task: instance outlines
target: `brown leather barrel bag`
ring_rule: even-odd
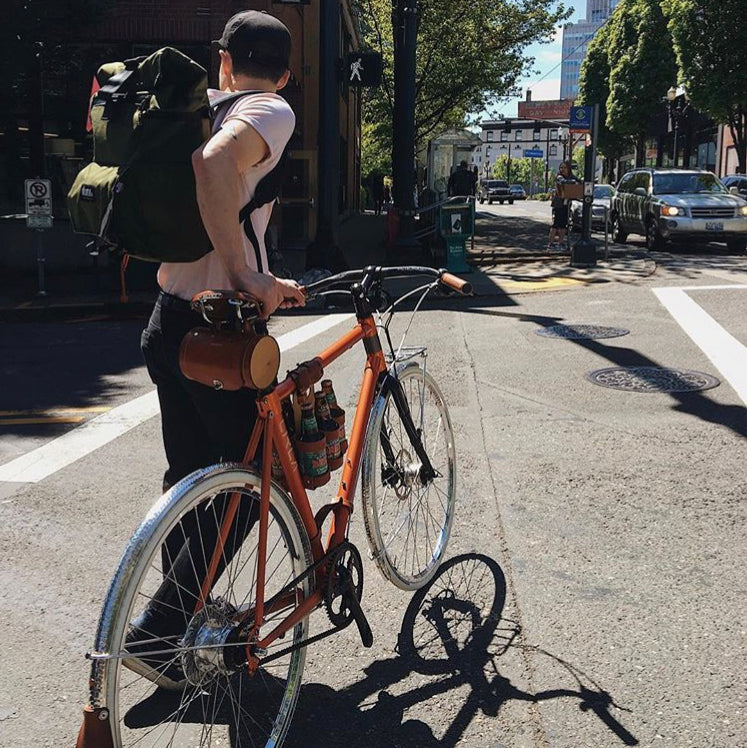
[[[280,363],[280,350],[277,341],[269,335],[258,333],[250,321],[237,324],[235,305],[223,304],[224,298],[216,298],[216,294],[228,295],[234,293],[243,296],[242,292],[204,292],[193,299],[193,308],[202,312],[211,327],[197,327],[190,330],[181,342],[179,354],[180,369],[186,378],[218,390],[238,390],[242,388],[264,390],[272,385],[278,374]],[[203,305],[206,293],[212,293],[210,314],[206,315]],[[233,329],[223,329],[227,325],[233,325]]]

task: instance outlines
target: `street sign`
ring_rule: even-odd
[[[44,179],[26,179],[25,184],[25,200],[27,219],[27,227],[35,229],[47,229],[52,227],[52,197],[50,180]]]
[[[364,53],[350,53],[346,56],[345,69],[346,81],[350,87],[375,87],[380,85],[382,76],[383,67],[382,58],[379,53],[371,52]]]
[[[41,230],[53,228],[53,217],[50,215],[27,215],[27,227],[33,229]]]
[[[543,158],[544,154],[543,150],[539,149],[524,149],[524,158]]]
[[[570,111],[569,130],[572,133],[588,133],[591,129],[591,123],[593,112],[593,106],[572,106]]]

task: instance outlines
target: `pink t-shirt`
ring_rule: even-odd
[[[241,191],[239,203],[242,208],[250,201],[260,180],[276,166],[295,128],[295,115],[286,101],[279,95],[272,93],[260,93],[238,99],[229,109],[221,126],[233,120],[248,123],[260,134],[267,144],[270,153],[263,161],[241,173]],[[190,301],[196,293],[209,289],[230,289],[231,285],[218,253],[214,250],[197,261],[188,263],[161,263],[158,273],[158,285],[168,293]],[[261,264],[258,268],[255,250],[236,217],[237,228],[241,233],[246,266],[253,270],[269,271],[264,236],[272,214],[273,202],[251,213],[251,219],[258,242]],[[222,92],[209,89],[208,95],[212,98]]]

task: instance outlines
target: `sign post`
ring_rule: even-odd
[[[579,267],[584,268],[596,266],[596,244],[591,237],[591,218],[596,161],[596,147],[598,126],[599,106],[596,104],[588,106],[576,107],[571,108],[570,128],[571,132],[588,132],[587,144],[585,149],[582,221],[582,229],[581,238],[572,246],[570,263],[572,267]]]
[[[45,256],[43,242],[43,232],[53,226],[51,181],[47,179],[25,179],[25,193],[26,221],[27,227],[36,231],[34,240],[37,258],[39,288],[38,295],[43,297],[47,295],[45,288]]]

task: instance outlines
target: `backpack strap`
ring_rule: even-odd
[[[255,189],[253,197],[239,212],[239,221],[254,250],[258,272],[264,272],[259,241],[251,220],[252,213],[276,199],[280,193],[284,180],[289,150],[286,146],[276,166],[260,180]],[[212,100],[210,107],[211,117],[213,121],[213,133],[218,132],[232,104],[243,97],[267,93],[263,91],[240,91],[221,94]]]

